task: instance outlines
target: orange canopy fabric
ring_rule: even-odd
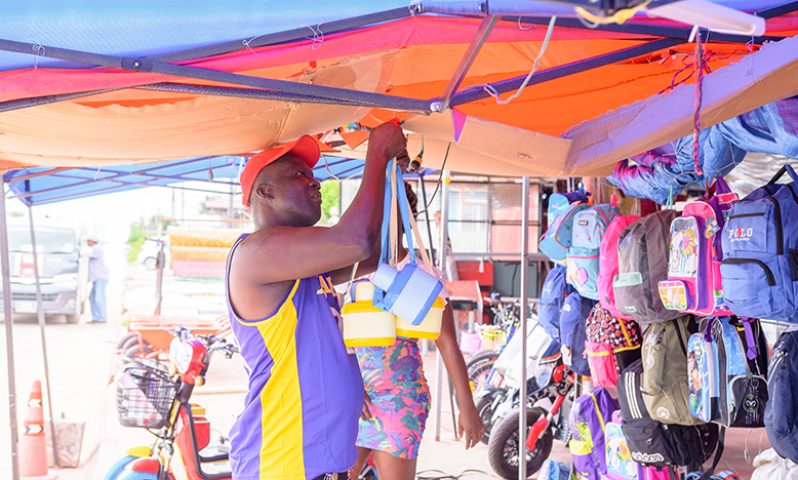
[[[134,87],[165,81],[189,84],[215,84],[160,74],[103,69],[28,68],[0,72],[0,101],[101,90],[100,94],[0,113],[0,160],[6,164],[67,166],[149,162],[195,156],[234,154],[259,150],[306,133],[318,134],[357,121],[368,125],[397,113],[363,107],[323,105],[142,90]],[[490,97],[456,107],[469,118],[461,144],[456,144],[447,168],[478,173],[554,175],[564,172],[571,140],[557,138],[574,127],[623,106],[667,92],[673,85],[692,82],[693,45],[680,45],[530,86],[512,104],[500,105]],[[228,54],[182,62],[183,65],[249,75],[423,99],[441,96],[480,26],[480,18],[417,16],[323,37],[252,49],[245,48]],[[547,27],[506,20],[497,23],[461,84],[461,89],[527,74],[542,45]],[[552,39],[540,62],[538,73],[654,41],[656,36],[555,26]],[[401,113],[408,129],[429,137],[437,152],[455,139],[446,117]],[[717,71],[758,51],[756,44],[714,43],[711,36],[705,48],[707,71]],[[768,21],[768,35],[789,36],[798,33],[798,17],[792,14]],[[506,139],[516,134],[526,138],[505,151],[494,141],[495,153],[490,155],[490,138],[477,148],[481,134]],[[486,153],[501,164],[480,166]]]

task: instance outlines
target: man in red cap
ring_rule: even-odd
[[[241,175],[243,202],[251,211],[256,231],[237,240],[229,255],[226,287],[232,327],[249,370],[249,388],[244,409],[231,431],[231,462],[234,480],[347,478],[345,473],[356,461],[357,420],[363,410],[364,392],[356,358],[346,352],[338,325],[338,304],[333,285],[348,280],[354,262],[361,262],[358,275],[366,274],[376,266],[387,163],[405,150],[405,139],[399,126],[388,122],[371,131],[361,185],[354,200],[335,227],[315,227],[321,215],[320,185],[311,172],[320,157],[318,142],[306,135],[294,142],[261,152],[250,159]]]

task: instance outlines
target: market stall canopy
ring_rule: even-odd
[[[447,169],[473,173],[520,175],[575,175],[602,172],[610,162],[605,154],[597,164],[588,155],[574,162],[570,139],[559,138],[578,125],[629,104],[659,95],[675,85],[692,82],[690,27],[639,15],[624,24],[586,28],[570,7],[536,2],[492,2],[517,7],[523,14],[490,17],[447,15],[425,5],[480,4],[476,2],[437,2],[416,4],[387,0],[364,3],[351,0],[275,4],[266,0],[223,5],[213,1],[122,2],[46,0],[5,5],[0,45],[0,168],[10,169],[31,166],[76,167],[135,164],[197,157],[246,154],[307,133],[322,133],[353,122],[368,124],[401,112],[408,130],[419,134],[410,144],[419,148],[423,137],[429,166],[439,167],[448,148]],[[757,38],[712,33],[706,46],[708,68],[715,71],[751,56],[761,43],[798,34],[797,2],[717,0],[721,4],[767,17],[767,35]],[[527,87],[511,104],[501,104],[491,96],[513,94],[522,84],[544,46],[551,15],[558,15],[550,40]],[[657,146],[636,143],[634,149]]]

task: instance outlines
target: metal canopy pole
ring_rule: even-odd
[[[447,171],[442,171],[441,200],[441,219],[439,245],[439,269],[446,274],[445,268],[447,255],[448,223],[449,177],[449,175]],[[440,351],[436,348],[436,383],[435,404],[436,412],[435,419],[435,440],[440,442],[442,398],[442,392],[444,371]]]
[[[2,271],[2,294],[5,327],[8,382],[9,423],[10,429],[11,451],[12,480],[19,480],[18,449],[18,433],[14,355],[13,344],[13,319],[10,282],[10,267],[5,198],[5,181],[4,176],[0,175],[0,267]]]
[[[478,54],[498,20],[498,16],[486,16],[482,20],[474,37],[450,81],[444,93],[442,102],[441,111],[445,110],[448,107],[452,97],[462,83]]]
[[[149,73],[159,73],[179,77],[192,78],[258,88],[281,91],[289,94],[312,95],[347,102],[373,102],[374,106],[398,110],[430,112],[430,101],[340,88],[306,84],[290,81],[264,78],[210,69],[172,64],[149,58],[116,56],[68,49],[52,46],[40,46],[25,42],[21,42],[0,38],[0,50],[25,54],[29,54],[33,51],[40,51],[44,57],[59,59],[89,65]]]
[[[28,205],[30,233],[32,248],[36,293],[37,317],[39,326],[44,370],[45,385],[47,393],[47,403],[50,420],[51,440],[53,455],[53,460],[56,467],[59,467],[58,453],[53,411],[53,397],[51,391],[49,366],[45,330],[45,315],[42,303],[43,302],[40,279],[37,246],[34,225],[34,218],[32,209],[32,205]]]
[[[521,236],[520,313],[521,349],[521,377],[519,397],[520,401],[519,430],[518,437],[519,453],[519,479],[527,479],[526,462],[526,451],[527,421],[526,410],[527,388],[527,341],[529,308],[528,299],[528,258],[529,202],[530,184],[529,177],[524,176],[522,184],[522,209]]]

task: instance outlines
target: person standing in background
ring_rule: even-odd
[[[90,323],[105,323],[107,320],[107,300],[106,289],[109,277],[109,271],[104,258],[104,249],[99,243],[99,238],[91,236],[87,240],[87,244],[92,250],[89,259],[88,276],[92,286],[89,298],[91,307],[92,319]]]

